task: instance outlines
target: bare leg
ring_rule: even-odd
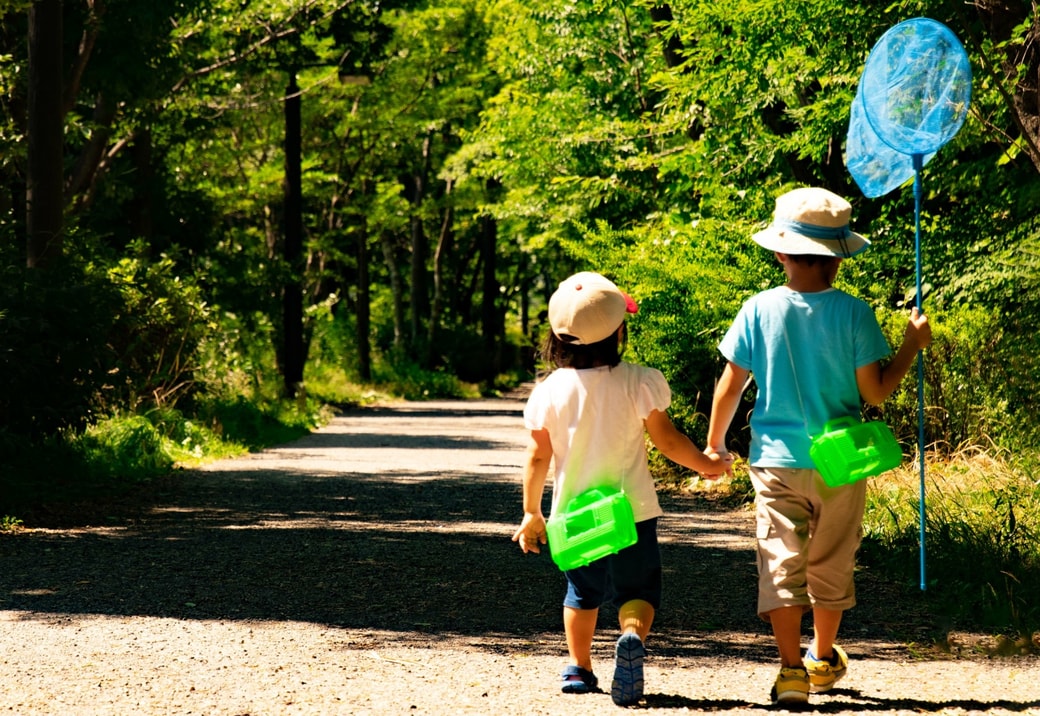
[[[831,610],[819,608],[814,608],[813,612],[814,626],[814,638],[811,648],[813,655],[818,659],[829,659],[833,653],[833,645],[837,636],[843,614],[842,610]]]
[[[598,616],[598,609],[577,609],[569,607],[564,607],[563,618],[568,649],[572,661],[578,666],[592,672],[591,650]]]
[[[774,635],[780,654],[781,663],[783,667],[802,667],[801,642],[801,625],[804,609],[799,606],[778,608],[768,613]]]

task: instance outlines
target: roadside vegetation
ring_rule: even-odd
[[[425,371],[413,365],[377,367],[380,382],[363,384],[352,381],[347,375],[322,369],[319,364],[308,384],[308,391],[289,401],[275,392],[267,395],[244,374],[225,373],[208,388],[211,392],[197,397],[189,413],[173,407],[147,409],[134,413],[114,413],[77,429],[67,428],[43,439],[0,441],[0,478],[5,514],[0,517],[0,532],[27,526],[20,510],[35,512],[40,508],[114,497],[158,477],[218,459],[240,456],[271,446],[289,442],[324,424],[339,411],[399,400],[466,399],[481,397],[481,388],[443,372]],[[498,383],[504,390],[516,384],[506,375]]]
[[[1037,468],[1007,454],[975,448],[944,458],[926,457],[924,582],[922,587],[920,536],[920,470],[915,453],[908,453],[901,467],[869,480],[863,541],[858,563],[890,588],[881,594],[861,585],[861,600],[898,599],[917,614],[927,613],[906,623],[929,625],[930,648],[960,654],[965,650],[997,657],[1040,653],[1040,608],[1034,596],[1040,588],[1040,486],[1031,476]],[[733,477],[711,482],[663,471],[666,489],[683,489],[737,509],[753,509],[754,496],[745,463],[737,461]],[[898,624],[891,625],[897,637],[919,642],[922,633],[901,632]],[[957,633],[975,634],[969,643],[957,643]]]

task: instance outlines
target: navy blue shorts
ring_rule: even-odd
[[[610,600],[617,608],[629,601],[637,599],[650,603],[655,610],[659,609],[662,593],[662,568],[657,536],[657,517],[636,524],[637,543],[615,554],[604,557],[586,566],[564,572],[569,585],[563,606],[578,609],[596,609]]]

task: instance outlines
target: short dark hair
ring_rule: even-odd
[[[549,331],[543,344],[541,355],[544,362],[550,366],[565,368],[583,369],[604,366],[614,367],[619,364],[627,344],[627,326],[623,323],[621,332],[614,331],[605,339],[589,345],[580,345],[573,343],[573,338],[569,336],[557,336],[553,331]]]
[[[796,263],[806,266],[814,266],[823,264],[827,264],[836,259],[840,259],[841,257],[830,255],[796,254],[798,255],[787,254],[789,258]]]

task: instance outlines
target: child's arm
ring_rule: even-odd
[[[861,367],[856,370],[857,385],[862,398],[870,404],[879,405],[894,392],[911,367],[918,352],[931,343],[931,329],[925,316],[919,312],[918,308],[914,307],[904,334],[903,342],[894,358],[883,367],[879,361]]]
[[[543,493],[553,452],[548,430],[531,430],[531,441],[527,449],[527,456],[523,476],[523,508],[524,514],[521,524],[512,537],[512,541],[517,542],[524,553],[531,552],[540,553],[540,545],[547,544],[547,536],[545,520],[541,507]]]
[[[726,445],[726,435],[738,408],[750,374],[749,370],[742,368],[731,362],[727,362],[716,386],[709,423],[707,438],[708,451],[725,456],[729,455]]]
[[[706,478],[713,479],[727,471],[732,459],[727,460],[717,454],[709,455],[699,450],[690,439],[676,428],[667,414],[659,410],[653,410],[644,422],[647,431],[654,445],[670,460],[700,473]]]

